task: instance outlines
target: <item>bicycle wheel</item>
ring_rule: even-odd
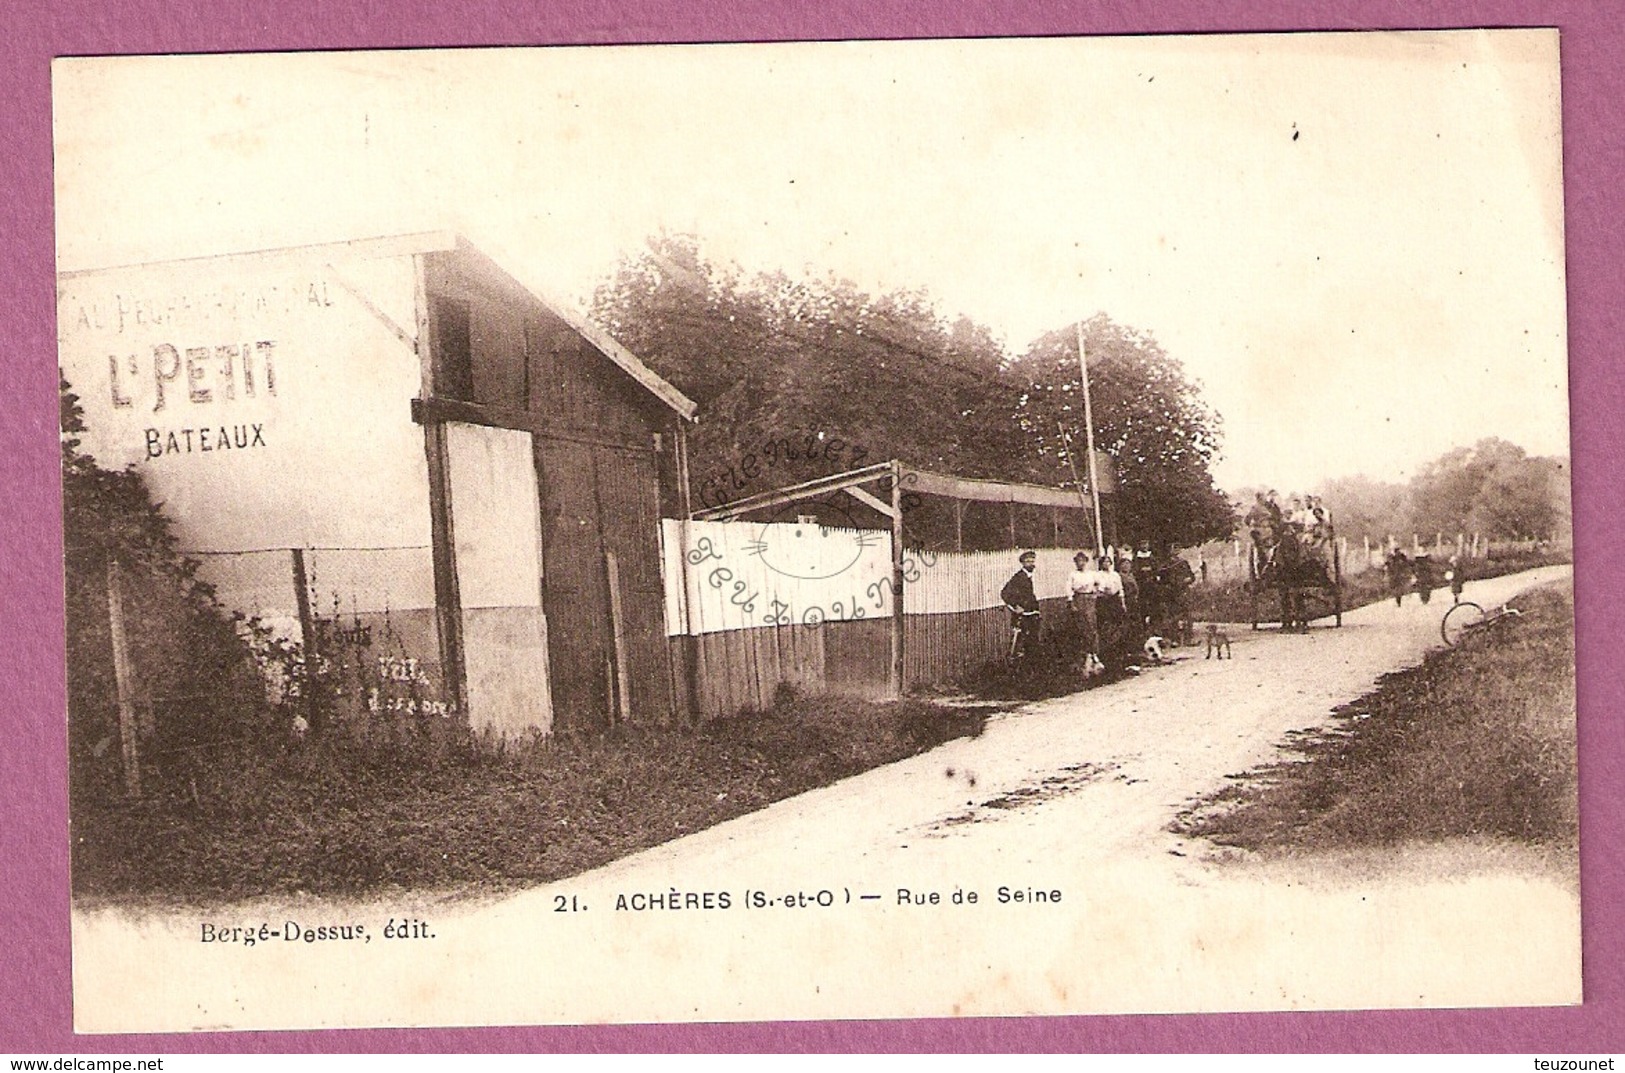
[[[1481,606],[1471,602],[1462,602],[1451,607],[1441,621],[1441,636],[1445,644],[1452,647],[1458,644],[1467,632],[1484,621],[1485,613]]]

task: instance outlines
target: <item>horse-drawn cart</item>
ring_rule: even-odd
[[[1340,551],[1330,515],[1320,508],[1285,516],[1275,507],[1247,515],[1250,538],[1248,591],[1250,595],[1253,629],[1277,623],[1284,629],[1306,629],[1313,620],[1330,617],[1337,627],[1342,625],[1342,584]]]

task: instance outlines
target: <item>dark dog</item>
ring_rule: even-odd
[[[1231,651],[1231,643],[1227,633],[1219,629],[1218,625],[1210,623],[1207,627],[1206,634],[1206,654],[1204,658],[1233,658]]]

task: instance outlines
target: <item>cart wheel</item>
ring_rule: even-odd
[[[1445,614],[1441,622],[1441,636],[1445,644],[1452,647],[1456,646],[1471,628],[1481,623],[1486,616],[1482,607],[1476,603],[1464,602],[1455,605]]]

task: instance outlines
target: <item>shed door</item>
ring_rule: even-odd
[[[615,674],[601,512],[596,493],[597,479],[592,446],[538,435],[535,439],[535,463],[542,475],[541,527],[548,568],[544,580],[545,606],[549,622],[553,672],[552,687],[554,716],[559,729],[577,732],[604,728],[610,725]]]
[[[541,473],[543,545],[548,564],[544,585],[550,641],[554,716],[560,728],[579,731],[605,728],[626,714],[632,721],[665,722],[672,712],[671,666],[664,626],[664,599],[660,567],[658,488],[654,454],[648,450],[602,446],[536,436],[536,461]]]
[[[627,663],[621,681],[626,685],[632,717],[641,722],[667,722],[672,714],[672,688],[670,648],[665,629],[661,562],[658,478],[654,453],[644,450],[599,447],[593,448],[604,520],[604,542],[607,553],[615,557],[615,580],[620,591],[614,605],[619,608],[620,647]]]

